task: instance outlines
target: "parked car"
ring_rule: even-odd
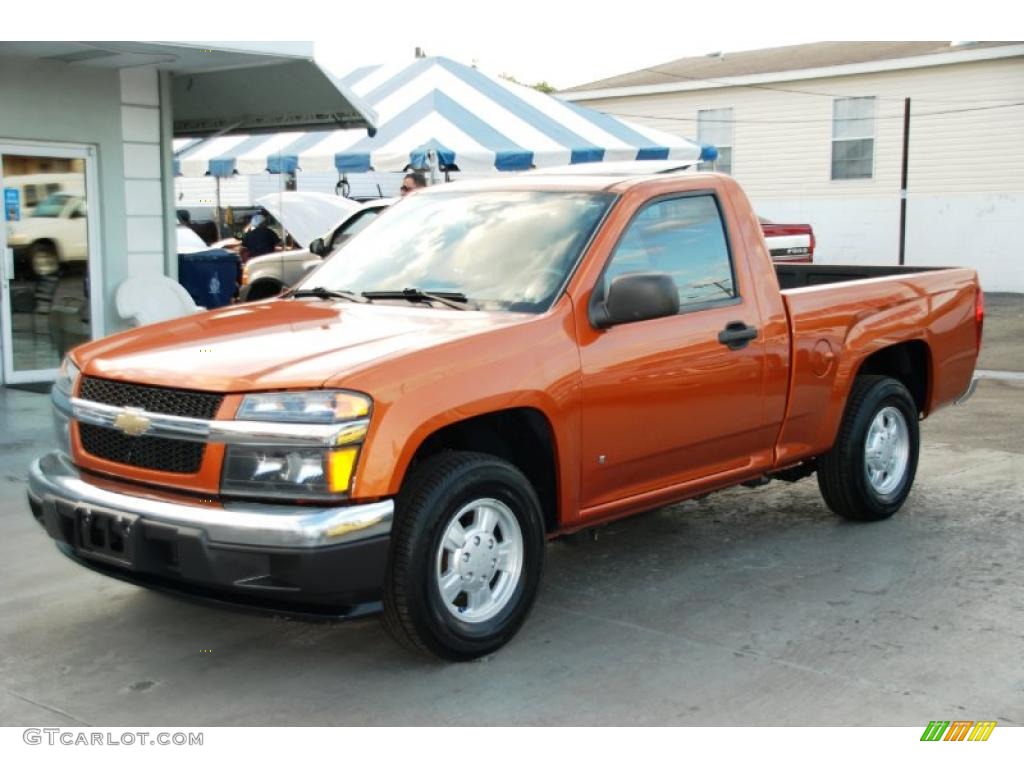
[[[735,180],[719,174],[677,174],[658,177],[526,176],[424,189],[389,210],[387,224],[367,228],[282,299],[216,310],[110,337],[77,348],[64,360],[53,390],[59,449],[38,459],[29,470],[28,506],[65,555],[93,570],[142,585],[278,611],[349,617],[383,608],[385,628],[409,649],[459,661],[494,652],[520,630],[536,598],[548,539],[735,485],[816,476],[826,507],[857,522],[884,520],[900,510],[912,488],[919,457],[919,420],[970,394],[983,326],[983,298],[975,271],[957,268],[773,265],[751,205]]]
[[[13,250],[18,268],[27,267],[37,277],[53,276],[64,266],[85,264],[88,257],[87,211],[85,198],[80,195],[57,191],[40,201],[26,218],[8,224],[8,244]]]
[[[811,224],[781,224],[759,217],[763,234],[767,243],[771,257],[776,263],[812,263],[816,242]]]
[[[322,228],[323,235],[312,240],[308,249],[281,251],[249,259],[243,267],[242,285],[240,301],[251,301],[269,298],[277,295],[296,282],[314,267],[318,266],[323,258],[340,248],[346,241],[364,228],[397,199],[384,198],[368,201],[344,216],[340,222],[336,220]]]

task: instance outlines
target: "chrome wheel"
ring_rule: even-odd
[[[435,579],[443,604],[452,615],[464,622],[477,623],[491,619],[509,604],[519,583],[522,571],[524,549],[522,532],[516,516],[506,504],[493,498],[480,498],[465,505],[449,520],[436,554]]]
[[[33,248],[30,257],[30,262],[31,268],[35,275],[41,277],[49,276],[55,274],[59,269],[59,259],[57,253],[49,247],[44,245],[38,245]]]
[[[879,495],[888,495],[897,489],[903,480],[908,466],[910,454],[910,443],[908,425],[902,412],[895,407],[887,406],[877,413],[868,430],[864,450],[865,474],[870,485]]]

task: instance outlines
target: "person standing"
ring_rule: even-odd
[[[243,236],[241,243],[243,250],[242,254],[243,260],[273,252],[281,242],[280,237],[268,225],[267,217],[257,212],[252,218],[250,231]]]

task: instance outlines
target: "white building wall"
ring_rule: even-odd
[[[124,160],[124,180],[128,274],[133,276],[143,274],[164,275],[164,217],[162,175],[160,152],[160,99],[158,73],[152,66],[120,69],[121,114]]]
[[[697,110],[730,107],[734,110],[733,174],[744,187],[761,215],[774,219],[812,223],[817,237],[816,259],[823,263],[894,264],[898,258],[899,206],[904,97],[912,98],[908,184],[906,260],[909,264],[965,265],[978,269],[985,289],[1024,292],[1024,248],[1019,244],[1024,215],[1024,105],[1024,57],[908,70],[765,84],[760,87],[723,87],[674,93],[580,101],[587,106],[684,136],[695,136]],[[874,176],[867,180],[830,180],[833,96],[876,96]]]

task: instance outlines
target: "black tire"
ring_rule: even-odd
[[[514,637],[533,607],[543,568],[546,538],[541,507],[533,487],[522,473],[508,462],[487,454],[448,451],[427,459],[409,475],[398,497],[384,592],[383,625],[400,644],[411,650],[454,661],[465,661],[494,652]],[[476,520],[476,512],[456,513],[480,499],[495,499],[513,514],[521,534],[522,550],[521,567],[516,578],[509,577],[508,600],[492,618],[475,622],[461,621],[443,599],[436,572],[442,557],[442,537],[455,518]]]
[[[38,277],[46,277],[57,274],[60,270],[60,263],[59,256],[53,245],[45,242],[32,244],[28,253],[28,263],[32,274]]]
[[[829,508],[844,518],[855,521],[878,521],[892,516],[903,504],[910,492],[916,472],[919,453],[919,435],[918,410],[912,397],[902,382],[885,376],[863,375],[854,380],[834,447],[818,459],[817,477],[820,491]],[[881,492],[869,479],[866,450],[870,429],[881,411],[894,407],[902,416],[905,423],[908,454],[905,467],[897,479],[895,471],[892,480],[886,473],[883,484],[890,482],[894,485]]]

